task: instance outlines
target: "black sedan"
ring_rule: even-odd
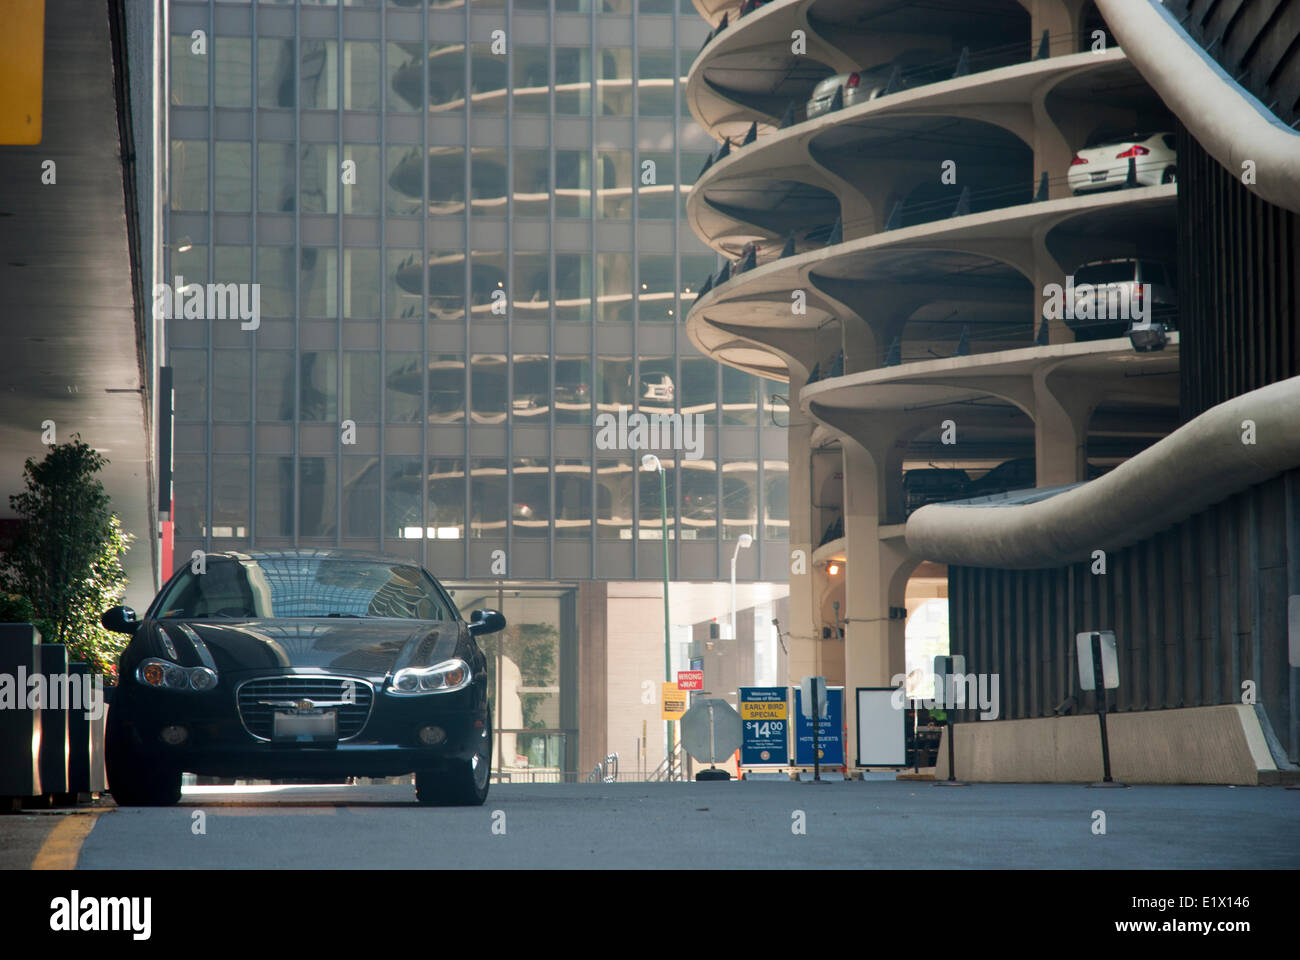
[[[492,755],[492,737],[485,657],[475,637],[503,629],[506,620],[498,611],[475,610],[467,624],[442,586],[420,566],[404,561],[330,550],[207,554],[174,574],[141,619],[128,607],[113,607],[101,617],[106,628],[132,636],[120,659],[119,680],[107,717],[106,760],[110,791],[119,805],[171,804],[180,800],[181,772],[215,776],[278,779],[400,776],[414,772],[418,801],[442,805],[479,805],[486,800]]]

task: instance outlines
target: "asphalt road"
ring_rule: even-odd
[[[948,789],[917,782],[869,781],[815,785],[771,782],[494,785],[482,808],[428,808],[417,805],[409,786],[188,787],[179,808],[114,808],[97,817],[75,861],[80,869],[125,868],[679,868],[829,867],[856,868],[1297,868],[1300,864],[1300,792],[1277,787],[1149,786],[1104,791],[1071,785],[976,785]],[[1095,810],[1105,813],[1105,834],[1094,833]]]

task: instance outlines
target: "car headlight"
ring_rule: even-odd
[[[138,665],[135,675],[138,682],[147,687],[172,690],[189,690],[205,692],[214,688],[218,683],[218,674],[210,668],[201,666],[188,668],[157,658],[147,658]]]
[[[451,692],[462,689],[471,682],[472,672],[468,664],[457,657],[429,667],[409,667],[398,670],[394,675],[388,692],[397,695],[416,695],[434,693]]]

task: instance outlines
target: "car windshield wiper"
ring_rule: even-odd
[[[360,615],[350,613],[331,612],[324,616],[331,617],[361,618],[363,617]]]

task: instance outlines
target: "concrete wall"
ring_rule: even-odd
[[[1108,715],[1108,738],[1113,779],[1123,783],[1187,783],[1257,785],[1276,780],[1277,768],[1271,759],[1255,711],[1241,704],[1210,707]],[[1098,717],[1082,715],[1047,719],[976,722],[955,725],[954,748],[957,779],[974,782],[1094,782],[1102,780],[1103,766]],[[936,779],[948,778],[946,731],[940,748]]]

